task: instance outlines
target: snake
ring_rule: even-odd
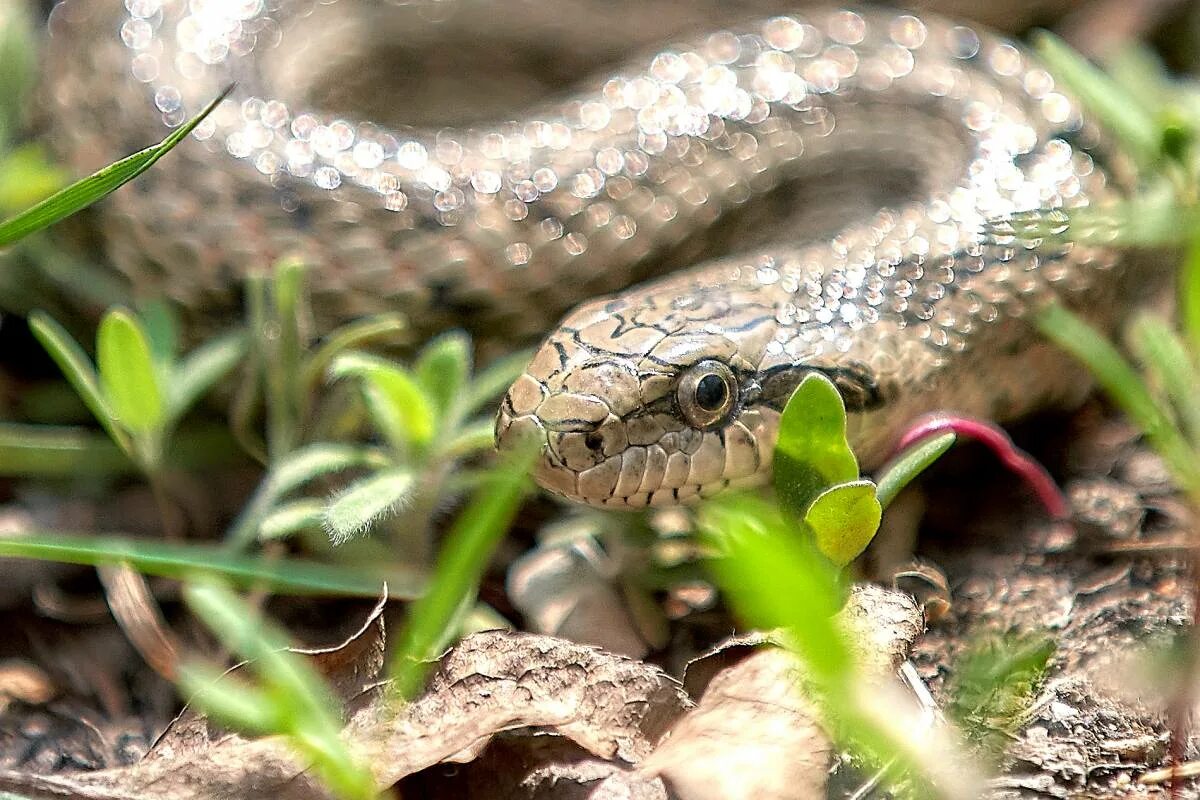
[[[496,442],[501,451],[533,438],[541,448],[534,476],[548,491],[592,506],[628,508],[679,504],[768,480],[783,407],[800,381],[817,371],[835,383],[848,410],[848,436],[865,469],[880,465],[904,425],[937,408],[1004,421],[1085,393],[1087,378],[1028,324],[1043,304],[1061,301],[1105,328],[1119,321],[1140,273],[1118,248],[1063,237],[1073,211],[1119,201],[1137,185],[1131,161],[1039,60],[1019,44],[960,22],[888,8],[813,8],[756,17],[738,5],[612,2],[390,2],[363,0],[62,0],[50,14],[47,95],[56,149],[77,168],[92,168],[183,122],[231,81],[237,88],[177,151],[102,207],[110,259],[135,291],[167,296],[203,320],[234,310],[243,277],[290,253],[313,263],[312,304],[321,325],[397,309],[427,334],[457,326],[498,347],[545,336],[496,412]]]

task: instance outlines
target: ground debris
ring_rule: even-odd
[[[470,635],[444,656],[424,695],[405,706],[392,701],[382,675],[383,625],[377,615],[342,647],[317,654],[347,706],[346,738],[382,787],[397,786],[406,797],[469,797],[472,786],[487,786],[489,798],[627,798],[666,800],[668,782],[682,798],[818,797],[823,791],[831,747],[814,714],[796,658],[761,637],[738,639],[729,647],[740,654],[710,673],[698,707],[680,683],[655,666],[595,648],[541,635],[496,631]],[[317,780],[279,738],[248,739],[210,725],[201,716],[184,716],[169,728],[146,758],[131,766],[72,774],[38,775],[12,770],[0,771],[0,789],[28,796],[104,800],[211,798],[326,798]],[[872,586],[854,590],[843,616],[856,639],[865,669],[888,681],[922,627],[919,610],[908,596]]]

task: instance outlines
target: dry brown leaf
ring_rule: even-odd
[[[698,707],[687,714],[638,770],[647,776],[662,776],[681,800],[803,800],[824,798],[832,744],[818,722],[816,707],[805,691],[802,665],[791,652],[772,646],[767,636],[742,636],[708,656],[724,667],[715,674],[703,663],[689,665],[688,685],[707,684]],[[856,586],[839,617],[852,642],[859,666],[872,683],[891,680],[924,626],[920,611],[910,596],[873,585]]]
[[[542,636],[490,631],[466,638],[445,657],[426,694],[405,707],[385,702],[383,691],[376,691],[348,723],[345,734],[360,757],[374,769],[379,786],[389,787],[404,777],[444,761],[475,757],[497,733],[530,727],[564,736],[593,756],[632,765],[648,754],[665,731],[690,704],[680,686],[657,668],[592,648]],[[0,770],[0,791],[18,792],[32,798],[75,798],[93,800],[182,800],[186,798],[318,798],[329,796],[278,737],[249,741],[233,734],[189,740],[190,748],[176,746],[170,755],[161,752],[131,767],[74,775],[39,776]]]

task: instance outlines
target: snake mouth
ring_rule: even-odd
[[[596,507],[633,509],[694,503],[732,486],[759,482],[763,473],[758,447],[746,437],[730,437],[716,431],[699,431],[688,428],[656,431],[653,437],[639,435],[647,426],[612,417],[604,421],[562,430],[533,413],[515,414],[506,402],[498,413],[496,425],[496,445],[501,452],[535,442],[542,450],[534,468],[534,478],[542,488],[572,501]]]

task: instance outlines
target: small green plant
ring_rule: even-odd
[[[252,339],[250,375],[235,402],[234,425],[243,444],[269,466],[256,493],[226,537],[233,547],[244,548],[256,541],[278,539],[309,531],[324,531],[333,544],[345,544],[377,525],[395,535],[394,548],[414,563],[428,561],[435,511],[450,497],[486,478],[487,472],[469,469],[466,464],[492,447],[492,420],[487,406],[519,372],[528,355],[519,352],[472,375],[472,343],[464,333],[450,332],[427,342],[410,367],[363,349],[369,343],[402,335],[407,327],[400,315],[379,315],[354,322],[315,342],[302,331],[304,266],[287,260],[278,265],[272,280],[251,283],[251,329],[272,333]],[[318,497],[296,495],[312,485],[326,486],[337,473],[359,472]],[[266,441],[255,438],[252,409],[260,397],[265,416]]]
[[[178,681],[181,693],[210,717],[237,730],[256,736],[283,736],[310,765],[336,795],[344,800],[368,800],[377,796],[370,768],[356,760],[342,736],[342,707],[330,687],[303,656],[288,649],[287,636],[225,586],[212,581],[187,585],[184,596],[190,609],[218,638],[223,646],[247,662],[241,670],[227,671],[206,661],[188,660],[180,666]],[[254,674],[253,682],[243,676],[248,672]]]

